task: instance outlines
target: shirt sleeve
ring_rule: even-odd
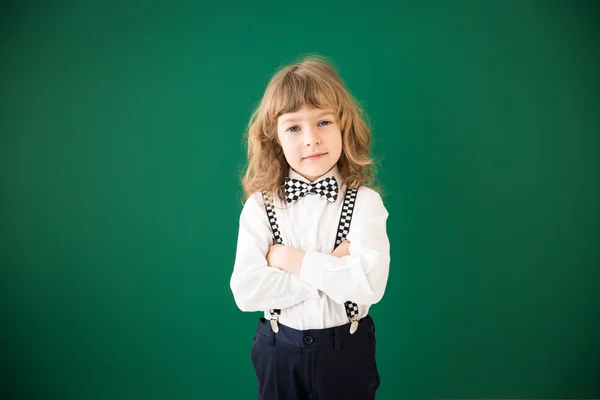
[[[246,202],[240,216],[238,239],[234,267],[230,282],[230,286],[237,306],[243,311],[263,311],[271,309],[283,309],[294,305],[306,300],[319,297],[318,290],[313,286],[286,271],[275,268],[269,267],[266,258],[269,249],[272,244],[273,236],[262,201],[259,191],[249,198]]]
[[[351,242],[349,249],[350,255],[340,258],[327,254],[315,251],[306,251],[301,268],[300,279],[312,285],[325,293],[335,302],[341,304],[347,301],[351,301],[363,305],[370,305],[379,302],[383,296],[388,279],[390,258],[390,248],[389,241],[386,231],[386,224],[388,213],[379,194],[370,188],[362,187],[358,194],[349,233],[346,239]]]

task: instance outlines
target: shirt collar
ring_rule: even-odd
[[[339,187],[341,187],[343,182],[341,180],[341,176],[338,167],[336,163],[330,170],[313,181],[316,182],[326,177],[331,176],[335,177]],[[288,177],[293,179],[297,179],[310,184],[309,180],[304,177],[298,173],[290,167],[288,173]]]

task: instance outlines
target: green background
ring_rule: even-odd
[[[329,56],[370,117],[389,219],[392,265],[385,297],[372,311],[378,331],[378,360],[382,381],[378,399],[521,398],[600,398],[599,148],[600,71],[598,9],[593,1],[321,2],[298,2],[13,2],[0,5],[0,194],[0,355],[4,365],[0,386],[3,399],[251,399],[257,394],[249,352],[258,313],[241,313],[236,307],[228,284],[235,255],[245,149],[241,135],[274,69],[312,52]]]

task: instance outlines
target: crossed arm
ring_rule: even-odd
[[[298,277],[300,276],[302,265],[306,252],[302,250],[293,247],[277,244],[270,247],[266,257],[269,267],[277,268],[288,272]],[[350,255],[349,251],[350,241],[345,240],[330,254],[333,256],[339,258]]]
[[[310,250],[305,251],[284,245],[272,245],[272,233],[263,208],[258,202],[258,198],[248,200],[240,217],[240,227],[234,267],[230,282],[230,286],[237,306],[243,311],[262,311],[272,309],[283,309],[310,299],[318,299],[320,290],[335,302],[341,304],[350,299],[358,304],[375,304],[381,299],[384,293],[389,272],[389,242],[386,232],[386,220],[388,215],[378,193],[366,191],[361,194],[361,203],[355,210],[351,229],[345,242],[339,245],[331,254]]]

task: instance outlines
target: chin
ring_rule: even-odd
[[[297,172],[304,176],[310,176],[319,177],[327,173],[335,164],[335,163],[329,167],[329,163],[325,160],[321,161],[325,161],[316,165],[307,165],[302,162],[306,160],[301,160],[296,169],[294,168]]]
[[[319,177],[327,173],[331,168],[327,168],[325,167],[323,168],[316,168],[308,170],[305,171],[307,175],[313,176],[315,177]]]

